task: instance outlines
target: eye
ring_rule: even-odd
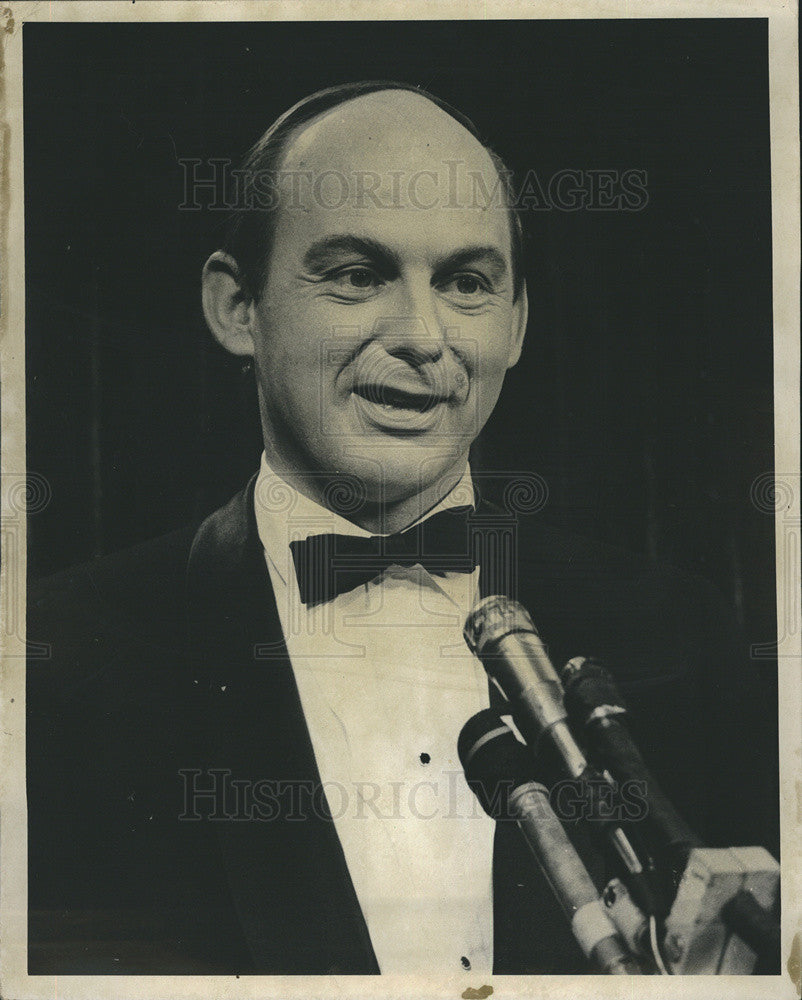
[[[342,294],[348,297],[363,297],[379,287],[383,283],[380,277],[370,267],[355,265],[344,268],[332,273],[329,277],[329,281],[334,285],[338,294]]]
[[[484,300],[491,291],[489,284],[482,276],[472,273],[463,273],[453,275],[441,282],[437,287],[448,296],[461,304],[476,304]]]
[[[482,290],[482,286],[476,277],[469,275],[461,275],[454,280],[454,284],[457,291],[461,294],[470,295],[475,294]]]

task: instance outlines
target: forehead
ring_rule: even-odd
[[[494,245],[508,257],[510,252],[509,218],[501,181],[491,157],[478,140],[439,107],[417,94],[390,90],[357,98],[325,113],[300,128],[291,139],[279,169],[279,208],[277,213],[274,252],[309,243],[331,234],[347,232],[376,239],[404,254],[446,253],[471,245]]]

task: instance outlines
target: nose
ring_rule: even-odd
[[[442,357],[447,343],[447,330],[442,322],[435,291],[425,275],[399,281],[393,303],[395,315],[388,315],[380,318],[375,324],[375,335],[387,353],[404,360],[417,367],[436,362]]]

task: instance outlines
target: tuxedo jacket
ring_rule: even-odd
[[[302,799],[320,780],[256,527],[250,485],[204,522],[30,586],[28,602],[27,769],[29,866],[29,973],[34,974],[126,973],[193,974],[371,974],[379,969],[332,819]],[[628,704],[630,729],[664,790],[698,833],[712,845],[764,843],[765,778],[776,763],[755,756],[757,685],[727,608],[710,585],[671,569],[654,567],[638,556],[546,527],[538,515],[506,511],[480,501],[473,521],[479,543],[483,595],[502,588],[528,607],[558,667],[573,655],[593,655],[605,660]],[[498,823],[493,847],[494,972],[544,974],[588,971],[567,924],[515,824]],[[600,887],[611,873],[587,823],[568,828]],[[248,799],[259,786],[263,809]]]

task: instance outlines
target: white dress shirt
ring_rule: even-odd
[[[492,972],[492,847],[494,827],[466,785],[457,754],[459,730],[472,715],[489,704],[487,678],[479,661],[469,652],[462,635],[463,622],[478,598],[478,572],[431,574],[419,566],[392,566],[369,583],[316,606],[301,603],[289,542],[316,534],[332,532],[366,537],[372,534],[302,495],[271,471],[264,455],[255,490],[256,519],[285,638],[325,795],[382,973]],[[470,469],[427,518],[442,509],[474,503]]]

